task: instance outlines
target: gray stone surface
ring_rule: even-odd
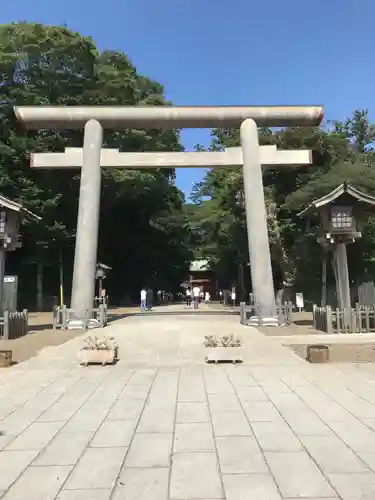
[[[268,468],[261,450],[254,437],[246,436],[239,437],[220,437],[216,438],[216,442],[219,459],[220,469],[223,474],[268,473]]]
[[[248,500],[251,498],[258,500],[281,500],[281,496],[271,475],[265,474],[228,474],[223,477],[226,500]]]
[[[32,461],[36,456],[38,452],[36,451],[4,451],[0,453],[0,491],[5,490],[10,487],[12,483],[16,480]]]
[[[326,473],[338,473],[365,472],[369,470],[365,465],[352,450],[345,445],[338,437],[332,435],[330,436],[305,436],[301,437],[302,443],[310,455],[315,461],[322,471]]]
[[[204,403],[195,402],[197,403],[181,402],[177,403],[177,410],[176,423],[205,423],[210,422],[210,418],[209,414],[208,405]]]
[[[116,479],[126,455],[127,448],[88,448],[83,455],[77,464],[64,487],[64,489],[110,489],[114,486]]]
[[[215,452],[215,445],[213,437],[212,427],[210,423],[183,423],[181,424],[176,424],[175,429],[175,434],[173,451],[176,453],[197,452]]]
[[[346,474],[331,474],[328,476],[333,486],[342,500],[372,500],[375,496],[375,474],[371,472],[370,473]]]
[[[95,435],[90,444],[91,447],[102,447],[106,448],[117,447],[128,447],[133,436],[137,422],[134,420],[105,420]]]
[[[251,424],[256,437],[261,447],[265,451],[273,451],[277,452],[282,451],[287,452],[298,451],[302,449],[302,446],[300,442],[284,421],[276,421],[274,422],[255,422]]]
[[[137,433],[130,447],[125,463],[126,467],[139,467],[143,468],[152,467],[168,467],[170,463],[173,435],[172,433],[168,434],[157,433],[153,434],[141,434]]]
[[[238,500],[252,498],[263,500],[294,500],[298,498],[313,500],[373,500],[375,493],[375,366],[371,364],[309,365],[277,342],[250,328],[241,327],[236,316],[150,316],[127,318],[111,324],[104,334],[114,336],[120,345],[121,360],[116,366],[77,368],[76,351],[82,344],[82,337],[43,351],[36,357],[6,370],[0,370],[0,497],[13,500],[28,498],[33,487],[41,500]],[[202,343],[204,336],[213,332],[220,334],[231,333],[242,336],[244,364],[240,366],[208,366],[204,364],[205,349]],[[178,311],[178,306],[168,306],[167,311]]]
[[[241,436],[254,435],[247,420],[245,414],[241,411],[236,412],[232,411],[224,412],[216,412],[211,414],[213,427],[215,436]]]
[[[267,452],[265,454],[267,462],[284,498],[297,498],[332,497],[335,493],[327,480],[314,462],[304,450],[300,452],[285,453],[281,452],[277,453]]]
[[[172,466],[170,490],[170,498],[178,500],[207,498],[216,499],[224,498],[221,483],[216,454],[214,453],[184,453],[182,454],[175,454],[172,460]]]
[[[47,446],[48,444],[63,426],[65,422],[36,422],[31,425],[9,444],[5,449],[10,451],[23,450],[40,450]]]
[[[94,434],[93,432],[84,432],[70,433],[60,432],[39,455],[32,465],[42,466],[57,465],[75,465],[78,461],[88,445]]]
[[[172,432],[174,427],[175,413],[175,408],[162,409],[158,408],[149,407],[144,410],[139,423],[138,430],[139,432],[148,433],[163,432],[167,433]]]
[[[50,500],[56,497],[62,485],[73,467],[67,466],[51,466],[49,467],[29,467],[22,475],[17,482],[14,483],[4,496],[3,498],[7,500],[24,500],[28,498],[34,498],[40,500]]]
[[[60,492],[56,498],[56,500],[110,500],[111,490],[65,490]]]
[[[111,500],[168,500],[169,468],[124,468],[121,472]]]

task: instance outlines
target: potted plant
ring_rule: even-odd
[[[204,345],[212,350],[205,358],[206,362],[215,362],[213,363],[223,362],[242,363],[242,357],[239,353],[238,349],[242,346],[241,339],[231,334],[224,335],[220,337],[212,335],[205,336]]]
[[[92,363],[105,365],[108,364],[113,364],[118,358],[118,345],[113,337],[105,337],[102,339],[98,339],[95,335],[95,337],[90,336],[85,339],[86,345],[78,351],[78,356],[81,365],[82,363],[85,366]]]

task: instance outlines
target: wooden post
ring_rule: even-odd
[[[5,310],[4,313],[4,340],[9,340],[10,327],[9,322],[9,311]]]
[[[100,303],[99,306],[99,323],[101,328],[105,327],[106,326],[105,309],[105,305]]]
[[[28,332],[28,309],[23,309],[24,328],[24,334],[25,336]]]
[[[68,321],[68,311],[66,306],[64,304],[61,308],[62,316],[62,329],[66,330],[67,329]]]
[[[240,302],[240,322],[243,326],[245,323],[245,318],[246,310],[245,312],[246,303],[244,302]]]
[[[38,261],[36,265],[36,282],[37,294],[36,293],[37,310],[40,312],[44,311],[43,306],[44,295],[43,288],[43,279],[44,267],[42,262]]]
[[[326,331],[328,334],[332,334],[333,330],[332,319],[332,311],[331,306],[326,306]]]
[[[356,322],[357,328],[359,333],[362,333],[362,323],[361,308],[359,303],[356,303]]]
[[[327,257],[325,253],[324,254],[322,262],[322,269],[321,298],[321,306],[324,307],[326,306],[327,296]]]
[[[5,312],[4,309],[4,279],[5,269],[6,251],[3,242],[2,242],[0,246],[0,316],[3,316]]]
[[[317,329],[316,318],[316,309],[317,307],[314,303],[313,305],[313,328],[316,329]]]

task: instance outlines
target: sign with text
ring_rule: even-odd
[[[304,302],[303,293],[296,293],[296,305],[299,309],[303,309],[304,307]]]

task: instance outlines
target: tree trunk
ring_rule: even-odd
[[[321,306],[324,307],[327,305],[327,258],[326,254],[324,254],[322,260],[322,272],[321,293]]]
[[[246,290],[245,292],[244,276],[244,272],[243,265],[244,264],[240,263],[238,265],[238,277],[239,293],[240,291],[239,296],[240,301],[244,301],[245,300]]]
[[[342,302],[340,281],[337,266],[337,261],[335,252],[333,252],[332,261],[332,266],[334,274],[336,289],[336,307],[340,309]]]
[[[42,263],[38,262],[37,265],[37,274],[36,278],[37,294],[36,300],[37,304],[37,311],[41,312],[43,309],[44,304],[43,303],[44,296],[43,289],[43,271],[44,271]]]
[[[278,260],[283,280],[283,288],[277,291],[277,301],[284,302],[286,298],[284,293],[285,289],[293,286],[295,277],[295,270],[289,258],[282,239],[279,221],[277,217],[276,206],[272,201],[267,207],[267,213],[270,232],[272,232],[274,239],[274,249],[273,253],[275,257]]]

